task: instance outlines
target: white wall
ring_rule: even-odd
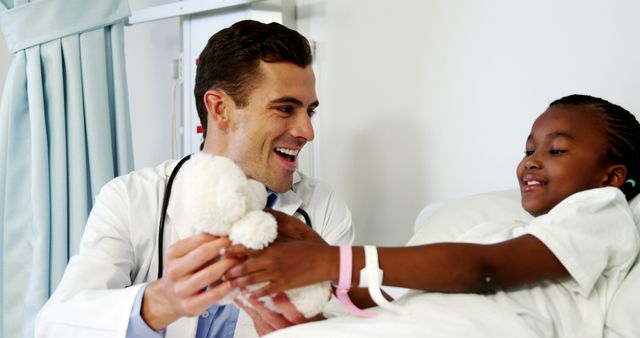
[[[318,177],[329,182],[345,196],[354,214],[358,242],[391,245],[402,245],[409,237],[417,213],[426,203],[487,191],[516,187],[515,168],[523,153],[525,140],[532,122],[552,100],[571,93],[585,93],[603,97],[636,112],[640,112],[640,47],[638,43],[640,3],[633,1],[606,2],[595,0],[582,1],[434,0],[389,1],[375,0],[299,0],[299,31],[318,42],[320,63],[320,111],[317,121]]]
[[[173,88],[175,81],[172,77],[171,61],[179,57],[181,48],[180,41],[180,18],[171,18],[162,20],[144,23],[125,27],[125,50],[132,133],[134,163],[136,169],[155,166],[165,160],[172,158],[171,139],[171,121],[172,107],[174,103]],[[128,0],[132,11],[173,2],[175,0]],[[181,93],[179,86],[176,96],[179,101]],[[180,110],[180,100],[175,106]]]
[[[640,47],[638,43],[640,3],[632,0],[609,2],[594,0],[538,1],[476,0],[348,0],[298,0],[299,31],[318,42],[318,93],[321,103],[320,113],[314,118],[317,132],[314,144],[317,176],[331,184],[345,197],[353,212],[359,243],[401,245],[409,238],[415,216],[426,203],[487,191],[515,187],[515,167],[523,153],[524,141],[532,122],[551,100],[572,93],[586,93],[603,97],[636,112],[640,112]],[[170,113],[172,82],[169,63],[179,52],[179,19],[169,19],[125,28],[125,37],[135,163],[137,168],[152,166],[170,157]],[[129,0],[133,10],[168,2],[172,0]],[[3,43],[0,52],[0,76],[4,77],[9,57]]]

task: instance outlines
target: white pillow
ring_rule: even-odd
[[[525,222],[533,218],[521,207],[519,189],[508,190],[486,193],[440,203],[431,204],[425,207],[418,216],[414,225],[415,233],[406,245],[417,245],[429,243],[453,241],[460,235],[475,225],[490,220],[500,221],[519,220]],[[605,326],[604,338],[623,338],[640,337],[640,325],[636,322],[640,316],[640,256],[612,300],[607,316]],[[629,202],[636,224],[640,226],[640,195]]]
[[[528,221],[534,218],[521,207],[519,189],[506,190],[481,194],[429,205],[424,208],[417,217],[414,227],[415,233],[407,245],[415,245],[438,242],[452,241],[472,227],[482,222],[489,221],[509,221],[513,220]]]

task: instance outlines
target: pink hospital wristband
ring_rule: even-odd
[[[338,299],[344,308],[353,315],[364,317],[372,317],[375,313],[362,310],[355,306],[349,298],[348,293],[351,287],[352,273],[352,248],[348,245],[340,245],[340,262],[339,281],[336,293]]]

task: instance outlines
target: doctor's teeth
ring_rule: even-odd
[[[526,184],[529,185],[537,185],[542,184],[538,181],[527,181]]]
[[[299,152],[299,150],[290,149],[282,148],[276,148],[275,150],[282,153],[292,156],[296,156]]]

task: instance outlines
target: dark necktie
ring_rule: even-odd
[[[277,199],[277,194],[273,192],[269,192],[268,195],[267,199],[266,208],[272,208],[275,203]]]

